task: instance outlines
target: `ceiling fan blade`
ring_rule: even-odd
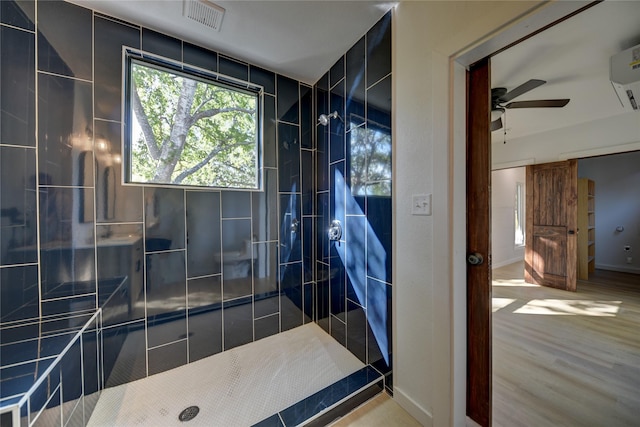
[[[559,108],[563,107],[569,103],[570,99],[555,99],[551,100],[540,100],[520,101],[512,102],[504,106],[504,107],[508,109],[519,108]]]
[[[499,118],[491,122],[490,128],[492,132],[500,129],[504,126],[503,125],[501,118]]]
[[[546,83],[546,81],[537,79],[532,79],[513,89],[502,96],[498,100],[501,104],[509,101],[519,96],[540,86]]]

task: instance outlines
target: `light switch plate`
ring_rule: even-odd
[[[432,211],[431,204],[431,194],[416,194],[412,196],[412,215],[419,215],[426,216],[431,215]]]

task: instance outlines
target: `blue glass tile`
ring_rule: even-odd
[[[53,1],[38,2],[38,69],[47,72],[88,80],[92,80],[92,17],[92,11],[67,2]]]
[[[145,251],[152,252],[173,249],[181,249],[185,248],[185,221],[184,190],[178,189],[151,187],[146,187],[144,190],[145,205],[144,209],[145,215]]]
[[[312,282],[314,279],[314,269],[315,259],[313,250],[314,246],[313,238],[314,236],[314,218],[310,217],[304,217],[302,220],[302,234],[303,266],[304,272],[303,277],[304,283]]]
[[[321,89],[318,84],[316,87],[316,107],[318,116],[321,114],[326,114],[330,113],[329,108],[329,91],[326,89]],[[314,123],[318,125],[322,128],[325,128],[325,126],[321,125],[317,122],[318,117],[315,117]]]
[[[298,124],[299,120],[299,93],[298,82],[292,79],[279,75],[277,77],[277,115],[279,120],[294,124]]]
[[[240,62],[224,56],[219,56],[219,71],[221,74],[239,79],[243,81],[248,81],[249,66],[246,63]]]
[[[181,310],[174,308],[174,311],[168,311],[162,314],[150,315],[147,316],[147,327],[148,347],[150,348],[164,345],[175,341],[187,339],[187,325],[186,321],[187,314],[184,308]]]
[[[302,260],[302,251],[301,247],[302,229],[301,202],[301,195],[298,193],[289,193],[291,194],[280,193],[280,263],[288,263]]]
[[[5,0],[0,2],[0,22],[21,28],[33,31],[35,28],[35,0]]]
[[[252,297],[247,297],[223,303],[224,335],[224,351],[253,341]]]
[[[182,41],[167,35],[145,28],[143,28],[142,35],[142,50],[162,56],[171,59],[178,61],[182,61]]]
[[[380,371],[384,373],[389,371],[392,365],[391,360],[391,346],[392,340],[391,319],[392,309],[391,305],[392,291],[391,286],[369,278],[367,288],[367,316],[368,340],[367,359],[368,363],[373,365]]]
[[[329,74],[330,78],[329,83],[330,88],[334,87],[344,76],[344,69],[345,67],[344,56],[341,56],[331,68]]]
[[[145,323],[142,321],[126,325],[108,328],[103,329],[103,349],[104,371],[105,387],[112,387],[146,377]],[[127,346],[126,352],[121,351],[126,340]]]
[[[184,310],[186,306],[186,286],[185,255],[184,251],[177,251],[173,252],[167,252],[147,254],[146,259],[146,289],[147,315],[150,316]]]
[[[35,150],[12,147],[0,146],[0,167],[4,175],[14,179],[1,179],[0,184],[0,206],[2,214],[2,245],[0,249],[0,265],[23,264],[37,262],[37,253],[33,248],[37,238],[36,225],[36,211],[35,170],[36,165]]]
[[[56,356],[63,350],[73,337],[73,333],[39,337],[34,339],[31,337],[24,337],[28,340],[13,342],[7,342],[4,331],[2,331],[3,344],[0,347],[0,356],[3,366],[6,366],[37,359],[42,359]]]
[[[280,303],[281,311],[281,329],[284,331],[294,328],[303,324],[302,266],[302,263],[294,263],[280,266],[281,282],[281,299]]]
[[[52,371],[48,374],[46,379],[37,386],[29,398],[29,407],[31,414],[31,419],[33,420],[36,414],[47,405],[47,401],[51,398],[56,406],[60,404],[60,396],[58,387],[60,383],[60,365],[53,365]],[[58,417],[60,417],[60,413],[58,413]]]
[[[272,72],[261,68],[256,66],[250,65],[249,78],[251,82],[260,85],[264,88],[264,92],[272,95],[276,95],[275,88],[275,74]]]
[[[343,227],[345,223],[346,207],[345,205],[347,189],[345,180],[344,161],[343,161],[330,165],[330,197],[329,195],[330,205],[329,216],[330,218],[329,223],[334,220],[339,220]]]
[[[25,319],[35,318],[39,316],[39,309],[38,304],[39,298],[38,275],[38,267],[34,265],[28,266],[9,267],[0,269],[0,322],[7,322]],[[5,331],[3,331],[3,344],[9,342]]]
[[[255,265],[253,270],[255,311],[256,318],[272,314],[279,311],[279,305],[276,297],[278,289],[278,242],[270,242],[268,243],[254,243],[253,248],[255,259]]]
[[[40,240],[41,282],[42,292],[46,296],[60,285],[94,281],[96,277],[93,227],[89,228],[84,238],[72,240],[72,230],[78,222],[88,223],[93,221],[93,188],[84,188],[40,187]],[[72,290],[74,285],[68,285],[57,290],[65,292]],[[55,295],[60,296],[71,295],[66,293]],[[74,212],[74,206],[80,211]]]
[[[59,314],[64,314],[78,312],[84,312],[96,309],[96,298],[95,294],[91,294],[91,295],[72,297],[47,301],[42,301],[41,305],[42,315],[47,316]]]
[[[309,150],[301,150],[301,156],[302,190],[302,203],[303,215],[313,215],[314,211],[313,206],[315,195],[314,181],[315,183],[314,164],[314,152]]]
[[[225,191],[221,193],[222,213],[222,218],[247,218],[251,217],[251,192],[231,191]]]
[[[281,418],[277,415],[279,414],[275,414],[270,417],[265,419],[260,422],[253,425],[252,427],[285,427],[285,426],[280,419]]]
[[[102,371],[101,359],[102,349],[101,344],[99,341],[99,334],[97,330],[90,328],[83,333],[82,336],[83,366],[84,390],[85,397],[97,392],[101,389]]]
[[[344,81],[332,88],[330,95],[330,112],[337,111],[340,118],[336,119],[331,119],[328,126],[329,130],[329,158],[331,163],[345,158],[345,125],[343,121],[345,116],[344,113],[344,102],[345,98],[344,93]]]
[[[221,239],[220,192],[186,191],[187,242],[187,257],[188,263],[187,267],[188,277],[196,277],[221,273]]]
[[[363,124],[365,119],[364,111],[366,78],[365,71],[365,40],[363,36],[347,53],[346,56],[346,113],[347,129]]]
[[[299,127],[284,123],[278,123],[278,148],[279,192],[300,192],[301,185],[300,174],[300,150]]]
[[[144,258],[142,238],[142,224],[123,224],[121,225],[100,225],[95,228],[98,234],[97,243],[98,302],[103,311],[103,324],[108,325],[138,319],[144,317],[143,301],[144,303],[143,268]]]
[[[315,317],[316,298],[315,287],[316,289],[316,284],[312,282],[304,285],[303,289],[304,295],[304,299],[303,303],[304,307],[304,323],[306,324],[314,321]]]
[[[313,111],[312,108],[313,104],[312,99],[312,87],[300,84],[300,105],[301,115],[300,119],[301,131],[301,147],[311,149],[313,148],[312,133],[315,129],[315,120],[312,115]]]
[[[196,67],[215,72],[218,72],[218,53],[196,45],[191,44],[187,42],[183,42],[183,60],[185,64],[196,66]]]
[[[218,353],[222,351],[222,311],[221,302],[215,304],[211,304],[193,309],[189,309],[188,315],[189,341],[189,363]],[[199,282],[200,285],[206,285],[206,295],[209,297],[217,295],[219,300],[221,293],[219,276],[217,276],[217,283],[212,283],[215,277],[203,279],[195,279],[188,281],[191,286],[192,282]],[[194,293],[194,303],[190,297],[189,303],[198,304],[197,300],[200,295]],[[193,288],[190,286],[190,294]]]
[[[391,136],[391,122],[392,90],[391,86],[392,80],[392,76],[388,76],[367,90],[367,115],[369,132],[374,131],[386,134]]]
[[[318,142],[319,140],[318,148],[316,152],[316,181],[317,191],[325,191],[329,189],[329,163],[328,140],[328,129],[323,126],[318,126]]]
[[[148,350],[149,375],[153,375],[159,373],[187,364],[187,342],[185,340],[164,346]]]
[[[316,230],[316,258],[328,264],[329,260],[330,241],[327,234],[331,220],[331,217],[329,207],[329,200],[330,194],[327,192],[317,193],[317,202],[316,207],[317,211]]]
[[[346,322],[347,332],[346,336],[347,338],[346,346],[361,362],[366,363],[367,349],[367,323],[366,312],[361,306],[350,301],[347,302]]]
[[[256,294],[254,297],[254,315],[255,319],[276,314],[279,314],[280,308],[280,302],[279,293],[277,290],[269,293]]]
[[[367,38],[367,86],[370,86],[391,72],[391,12],[389,12],[382,18],[370,29],[366,36]]]
[[[96,175],[96,217],[98,223],[129,222],[143,222],[143,189],[138,186],[122,186],[122,178],[121,127],[119,122],[112,122],[100,120],[95,120],[95,132],[94,139],[96,148],[95,153]]]
[[[366,387],[382,379],[379,373],[367,366],[358,371],[289,407],[279,413],[286,426],[300,425],[321,412],[337,404],[341,401],[354,394]]]
[[[252,192],[252,217],[253,235],[252,237],[254,241],[264,241],[277,240],[278,232],[277,201],[278,197],[277,188],[278,171],[275,169],[266,169],[264,175],[263,192]]]
[[[329,266],[323,263],[317,262],[317,276],[316,280],[317,286],[317,322],[327,333],[329,332],[330,294]]]
[[[346,297],[345,291],[346,291],[344,258],[345,246],[344,242],[332,242],[331,244],[330,263],[329,261],[330,269],[331,301],[331,313],[339,317],[343,320],[344,316]]]
[[[276,124],[275,97],[267,95],[264,95],[264,102],[263,127],[263,167],[277,167],[277,148],[278,146],[276,138]]]
[[[278,314],[265,317],[255,320],[254,324],[255,330],[255,339],[257,340],[271,336],[279,333],[280,323],[280,319]]]
[[[36,362],[27,363],[15,366],[0,369],[0,398],[11,396],[24,393],[28,391],[42,374],[53,362],[53,358],[41,359]]]
[[[347,291],[347,298],[361,305],[366,307],[366,293],[367,279],[366,275],[367,255],[366,247],[367,227],[366,217],[360,216],[347,216],[346,221],[345,233],[346,247],[346,266],[348,282]]]
[[[223,278],[223,300],[228,300],[252,294],[252,266],[254,258],[251,240],[251,219],[239,219],[237,220],[222,220],[222,243],[223,251],[222,256],[223,264],[222,268]]]
[[[330,319],[331,336],[339,343],[346,348],[346,325],[343,320],[342,320],[337,317],[332,315]],[[340,314],[344,319],[345,313]]]
[[[122,72],[122,46],[140,48],[140,29],[96,16],[95,18],[94,65],[95,117],[119,122],[121,118]],[[118,147],[121,142],[118,138]]]
[[[329,90],[329,72],[326,72],[318,81],[316,84],[318,90],[322,90],[326,92]]]
[[[0,121],[2,125],[0,131],[0,143],[27,146],[35,146],[35,38],[33,34],[3,26],[0,29],[0,49],[2,53],[0,60],[0,73],[2,77],[0,84]],[[4,9],[9,2],[1,1],[0,5]]]
[[[392,279],[392,266],[391,262],[392,254],[392,205],[391,197],[381,196],[367,196],[367,219],[369,224],[367,230],[367,275],[384,282],[390,283]]]
[[[61,361],[62,389],[62,403],[76,401],[81,397],[83,392],[82,369],[82,357],[80,340],[77,340],[67,351],[64,355]],[[63,419],[68,419],[75,404],[68,404],[63,407]]]
[[[38,153],[40,180],[40,185],[93,186],[94,180],[94,165],[92,153],[93,129],[93,112],[92,89],[91,83],[45,74],[38,74],[38,136]]]

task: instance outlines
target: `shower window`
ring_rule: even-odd
[[[127,74],[125,88],[125,182],[133,184],[151,184],[246,189],[260,189],[261,146],[260,121],[262,89],[249,83],[189,67],[183,64],[137,52],[128,51],[125,56]]]

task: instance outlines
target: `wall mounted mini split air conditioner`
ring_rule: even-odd
[[[617,95],[625,110],[640,110],[640,44],[621,52],[615,55],[610,58],[610,80]]]

